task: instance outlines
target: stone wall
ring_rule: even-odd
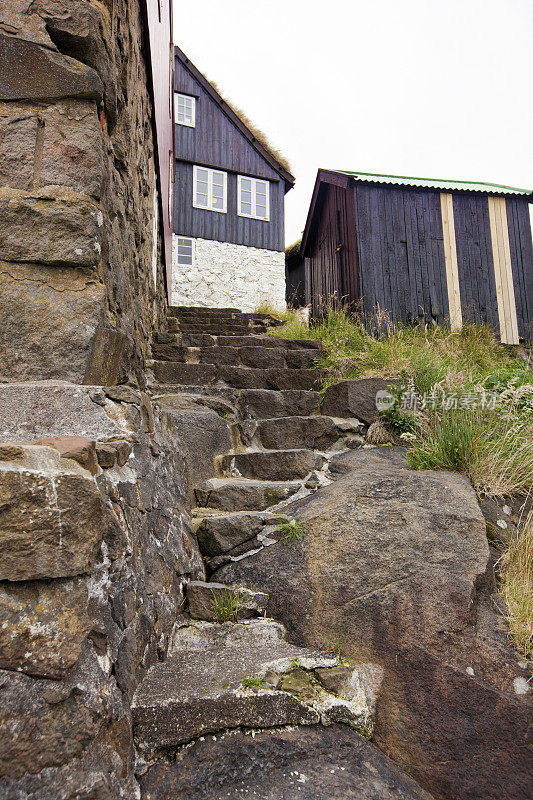
[[[186,467],[176,447],[175,423],[144,394],[129,387],[86,387],[57,381],[0,385],[0,618],[0,791],[1,800],[106,800],[139,797],[134,768],[130,705],[133,693],[151,665],[165,657],[169,635],[182,607],[182,580],[205,577],[188,513]]]
[[[155,286],[152,267],[155,166],[151,99],[148,90],[140,3],[122,0],[6,0],[0,12],[0,214],[0,379],[21,380],[56,378],[88,383],[140,382],[151,329],[161,324],[167,311],[163,271],[159,257]]]
[[[285,310],[285,257],[283,252],[262,249],[198,238],[193,239],[193,268],[177,265],[177,237],[173,235],[173,270],[172,305],[213,307],[217,308],[232,307],[247,312],[252,311],[265,302],[279,310]]]

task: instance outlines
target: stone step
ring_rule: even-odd
[[[186,363],[203,363],[219,365],[242,366],[267,369],[269,368],[284,369],[314,368],[318,354],[316,350],[304,348],[300,349],[277,347],[261,347],[253,346],[233,347],[216,345],[207,347],[189,347],[181,345],[167,344],[153,344],[152,349],[153,357],[158,360],[162,360]]]
[[[228,511],[246,511],[250,510],[261,511],[276,505],[294,495],[302,488],[302,483],[298,481],[265,481],[241,478],[212,478],[193,489],[197,505],[204,508],[211,508]]]
[[[208,333],[212,335],[228,336],[252,334],[257,333],[266,333],[268,326],[258,323],[238,323],[219,321],[212,321],[211,323],[195,322],[181,322],[180,320],[172,318],[168,320],[168,331],[176,333],[188,333],[197,334]]]
[[[255,419],[294,416],[310,416],[319,413],[320,394],[318,391],[306,390],[239,389],[227,387],[175,384],[152,386],[151,393],[154,398],[170,394],[189,394],[195,396],[221,398],[233,404],[238,415],[245,419],[250,418]]]
[[[299,449],[325,451],[342,441],[346,447],[356,447],[363,443],[362,434],[364,427],[357,419],[343,420],[319,415],[314,416],[291,416],[268,419],[250,420],[234,423],[238,434],[244,446],[257,446],[268,450]]]
[[[198,542],[202,555],[207,558],[218,557],[239,549],[239,553],[262,546],[262,538],[270,532],[289,521],[288,517],[266,511],[260,512],[235,512],[225,513],[215,512],[211,509],[202,509],[196,508],[194,512],[193,524],[195,529]]]
[[[228,621],[235,622],[242,620],[266,615],[266,609],[269,597],[266,593],[256,591],[240,586],[230,586],[221,583],[197,580],[188,582],[186,589],[187,610],[192,619],[221,623]]]
[[[209,364],[191,364],[162,361],[153,361],[152,368],[155,379],[162,384],[176,384],[200,386],[205,386],[212,384],[243,389],[267,389],[282,390],[287,389],[320,390],[323,371],[316,369],[257,369],[249,367],[221,366]]]
[[[341,722],[368,734],[372,725],[371,703],[366,697],[364,674],[353,666],[343,665],[343,679],[339,680],[339,664],[335,658],[286,643],[284,628],[273,620],[264,619],[246,622],[217,624],[198,622],[174,629],[167,660],[152,667],[136,691],[132,703],[133,730],[138,749],[146,756],[177,747],[207,734],[234,729],[254,729],[277,728],[289,725]]]
[[[250,334],[242,336],[213,336],[209,334],[185,334],[161,332],[154,332],[153,337],[154,344],[171,344],[189,347],[208,347],[218,345],[222,347],[226,346],[237,347],[282,347],[288,349],[309,349],[322,351],[323,347],[321,342],[316,340],[303,340],[290,339],[264,334]]]
[[[291,450],[263,450],[252,452],[237,452],[219,456],[217,460],[217,469],[224,477],[241,477],[261,480],[288,481],[304,478],[315,469],[321,469],[327,461],[324,457],[309,449],[293,449]]]

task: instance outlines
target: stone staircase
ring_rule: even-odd
[[[242,314],[232,309],[215,310],[170,309],[168,333],[155,334],[152,350],[153,394],[157,396],[188,395],[200,396],[220,410],[231,429],[232,449],[214,459],[213,476],[194,487],[193,521],[208,580],[190,582],[185,617],[176,624],[166,661],[153,667],[136,692],[132,710],[137,749],[147,764],[159,764],[172,753],[186,760],[186,752],[179,749],[207,735],[227,735],[231,731],[277,730],[292,726],[343,724],[367,736],[371,731],[376,689],[367,665],[346,664],[337,654],[312,651],[286,643],[283,626],[268,617],[268,598],[259,585],[225,586],[209,578],[217,569],[269,546],[288,547],[301,536],[289,505],[332,481],[327,464],[334,453],[363,444],[366,428],[358,419],[323,416],[319,410],[321,373],[314,363],[320,356],[319,342],[286,340],[266,334],[266,327],[274,322],[265,315]],[[145,797],[167,797],[149,768]],[[198,796],[175,782],[171,785],[192,799]],[[225,790],[216,797],[242,797],[249,795]],[[339,770],[343,770],[341,754],[330,754]]]

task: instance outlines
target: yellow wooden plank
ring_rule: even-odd
[[[458,270],[454,220],[453,207],[453,196],[449,193],[441,193],[440,197],[441,201],[441,211],[445,261],[449,307],[450,325],[452,330],[460,330],[462,326],[462,316]]]
[[[489,215],[498,311],[501,342],[509,344],[519,344],[516,308],[509,239],[505,198],[488,197]]]
[[[498,198],[500,202],[502,243],[504,258],[504,270],[506,278],[509,311],[508,324],[508,335],[510,338],[509,343],[514,344],[518,344],[519,340],[514,283],[511,258],[506,202],[505,198]]]

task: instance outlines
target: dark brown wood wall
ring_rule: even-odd
[[[481,323],[490,325],[495,331],[499,333],[499,322],[488,204],[487,195],[453,194],[453,208],[462,318],[464,323]]]
[[[341,302],[348,303],[357,302],[359,298],[359,281],[358,258],[354,220],[354,201],[353,194],[340,187],[328,184],[323,184],[318,200],[319,212],[319,222],[311,240],[308,254],[313,313],[321,313],[327,304]]]
[[[506,203],[511,259],[519,335],[527,341],[531,342],[533,338],[533,248],[528,201],[520,198],[507,198]]]
[[[375,315],[378,308],[387,312],[394,322],[405,324],[417,321],[444,322],[448,315],[448,302],[439,193],[380,186],[357,184],[355,189],[347,190],[355,193],[355,219],[360,270],[360,288],[365,316],[370,319]]]
[[[176,56],[174,85],[176,91],[196,96],[196,127],[192,127],[176,124],[174,132],[175,150],[176,158],[196,164],[215,167],[278,181],[281,177],[276,171],[261,155],[187,69],[185,65]]]
[[[271,250],[284,251],[284,193],[282,183],[270,182],[270,222],[237,216],[237,174],[229,172],[227,178],[227,190],[228,194],[227,213],[206,210],[193,207],[193,164],[177,161],[174,189],[174,233],[184,236],[195,237]]]
[[[195,96],[196,100],[196,121],[195,128],[176,124],[174,134],[176,162],[175,169],[173,230],[175,234],[279,251],[284,251],[284,204],[285,182],[272,166],[265,160],[188,70],[176,56],[175,65],[175,90]],[[193,208],[193,164],[206,166],[228,172],[227,187],[228,194],[227,213],[222,213]],[[270,221],[265,221],[237,216],[237,174],[250,175],[269,180],[270,192]]]

